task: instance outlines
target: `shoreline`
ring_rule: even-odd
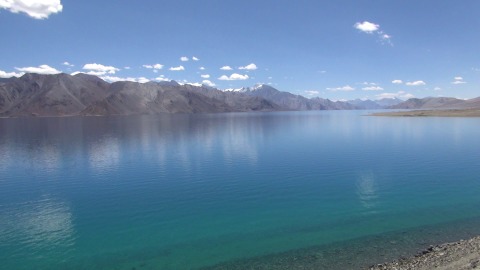
[[[402,258],[386,263],[374,265],[369,267],[368,270],[411,270],[409,269],[421,270],[440,269],[445,270],[449,269],[454,270],[459,270],[480,269],[480,235],[467,240],[461,240],[456,242],[446,243],[430,247],[416,254],[415,256],[407,258]]]
[[[376,116],[399,117],[480,117],[480,110],[476,109],[453,109],[449,110],[416,110],[402,111],[388,112],[374,113],[368,115],[370,116]]]
[[[429,225],[408,229],[386,232],[380,235],[370,235],[343,241],[325,244],[271,254],[260,255],[255,257],[234,259],[198,268],[202,270],[239,270],[248,269],[265,270],[276,269],[280,270],[301,269],[307,269],[352,270],[356,269],[369,270],[418,270],[442,269],[461,270],[480,269],[480,216],[445,223]],[[466,268],[458,268],[456,263],[464,263]],[[434,260],[436,256],[442,258]]]

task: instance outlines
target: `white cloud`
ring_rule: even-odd
[[[127,77],[125,78],[113,76],[104,76],[100,78],[102,79],[109,82],[126,81],[136,82],[141,83],[146,83],[150,81],[150,80],[144,77],[132,78],[134,77]]]
[[[163,75],[160,75],[160,76],[154,79],[154,80],[159,81],[169,81],[171,80],[167,78]]]
[[[198,68],[201,70],[205,70],[205,67],[201,66],[203,67]]]
[[[206,79],[210,78],[210,75],[208,74],[204,74],[202,75],[201,76],[201,77]]]
[[[70,67],[74,67],[74,65],[66,61],[62,63],[62,65]]]
[[[146,83],[150,81],[150,80],[144,77],[140,77],[136,79],[137,82],[142,83]]]
[[[125,66],[124,69],[126,70],[130,70],[132,68],[128,66]]]
[[[306,90],[308,91],[303,91],[305,92],[307,96],[315,96],[320,94],[320,92],[315,90]]]
[[[362,88],[362,90],[369,91],[380,91],[385,90],[381,87],[379,86],[370,86]]]
[[[242,67],[239,67],[240,70],[256,70],[257,68],[257,66],[253,63],[250,64]]]
[[[410,82],[406,82],[406,85],[409,86],[420,86],[425,85],[427,84],[423,81],[419,80],[419,81]]]
[[[439,87],[436,87],[432,90],[437,91],[443,90]]]
[[[332,91],[353,91],[356,89],[354,88],[349,85],[346,85],[342,87],[332,88],[327,88],[327,90]]]
[[[98,75],[96,76],[104,75],[107,73],[111,74],[115,74],[118,70],[121,70],[112,66],[107,66],[100,64],[94,63],[90,63],[92,64],[85,64],[83,67],[83,69],[92,71],[97,73]]]
[[[357,29],[363,32],[370,33],[372,33],[378,31],[380,26],[377,24],[372,23],[367,21],[365,21],[361,23],[358,22],[353,26]]]
[[[467,82],[463,81],[463,77],[457,76],[455,78],[454,76],[454,81],[451,83],[456,85],[461,84],[467,84],[465,83]]]
[[[193,61],[199,61],[200,59],[194,56],[192,58]]]
[[[153,69],[158,70],[163,68],[165,66],[161,64],[156,63],[158,64],[148,65],[143,65],[143,67],[149,69]]]
[[[23,12],[36,19],[43,19],[48,18],[50,14],[58,13],[62,11],[63,7],[60,0],[0,0],[0,8],[6,9],[14,13]]]
[[[385,43],[390,45],[393,46],[393,44],[391,41],[391,35],[386,34],[384,31],[380,30],[380,25],[366,21],[362,22],[358,22],[353,26],[357,29],[365,33],[370,34],[376,33],[381,42],[381,43],[385,44]]]
[[[169,68],[169,70],[174,71],[182,71],[186,69],[182,66],[177,66],[179,67],[173,67]]]
[[[403,84],[403,81],[398,79],[394,80],[391,82],[394,84]]]
[[[185,56],[181,56],[183,57],[180,57],[180,59],[182,62],[186,62],[189,61],[189,58]]]
[[[106,73],[102,71],[89,71],[87,72],[79,72],[77,73],[82,73],[90,75],[99,76],[105,75]]]
[[[383,93],[376,95],[376,98],[379,99],[387,98],[390,99],[396,98],[403,99],[409,99],[414,97],[415,96],[409,93],[404,92],[406,91],[399,91],[395,93]]]
[[[247,75],[243,75],[235,73],[234,73],[229,76],[223,75],[217,79],[222,80],[245,80],[249,79],[249,76]]]
[[[202,84],[210,87],[215,87],[215,84],[209,80],[204,80],[203,79]]]
[[[22,77],[20,76],[24,75],[24,73],[8,72],[7,72],[0,70],[0,78],[5,78],[18,77]]]
[[[221,70],[228,70],[226,71],[230,70],[234,70],[229,66],[224,66],[219,69]]]
[[[47,65],[41,65],[38,67],[32,67],[14,68],[17,70],[23,72],[29,73],[48,74],[57,74],[62,72],[60,71]]]

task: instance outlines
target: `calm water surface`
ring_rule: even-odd
[[[305,265],[326,265],[332,269],[345,269],[344,263],[353,258],[352,269],[413,250],[428,243],[480,233],[480,118],[391,118],[362,116],[368,112],[324,111],[320,112],[299,112],[71,118],[0,119],[0,260],[2,269],[193,269],[205,267],[233,269],[255,264],[266,269],[276,264],[293,267],[298,261],[281,261],[298,255]],[[315,254],[304,259],[301,254]],[[430,236],[419,242],[429,231]]]

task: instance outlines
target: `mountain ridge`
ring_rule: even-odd
[[[334,110],[377,109],[389,108],[394,109],[400,109],[445,108],[445,106],[468,108],[480,108],[480,98],[468,100],[462,100],[451,98],[438,98],[410,99],[403,102],[399,99],[338,101],[334,101],[318,97],[310,98],[278,90],[271,86],[263,84],[237,89],[231,89],[221,90],[204,85],[200,86],[188,84],[180,84],[174,81],[140,83],[136,82],[124,81],[109,83],[96,76],[82,73],[71,75],[63,73],[52,75],[44,75],[32,73],[27,73],[20,77],[14,77],[0,80],[0,117],[7,117],[48,116],[117,115],[172,113],[208,113],[231,112],[266,111]]]
[[[475,109],[480,108],[480,97],[465,100],[449,97],[427,97],[425,98],[412,98],[408,100],[398,104],[387,107],[390,109]]]

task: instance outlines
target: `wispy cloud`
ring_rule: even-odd
[[[193,61],[199,61],[200,59],[194,56],[192,58]]]
[[[403,84],[403,81],[398,79],[396,79],[391,82],[394,84]]]
[[[202,74],[201,77],[206,79],[210,78],[210,75],[208,74]]]
[[[62,11],[63,7],[60,0],[0,0],[0,7],[14,13],[20,13],[18,12],[26,13],[27,15],[36,19],[43,19],[47,18],[52,14],[58,13]]]
[[[370,86],[362,88],[362,90],[367,91],[380,91],[385,90],[382,87],[378,86]]]
[[[326,88],[327,90],[332,91],[353,91],[356,89],[354,88],[349,85],[345,85],[345,86],[333,88]]]
[[[159,70],[163,68],[165,66],[161,64],[156,63],[158,64],[148,65],[149,64],[143,65],[144,68],[151,69]]]
[[[256,64],[252,63],[251,64],[244,66],[238,68],[241,70],[256,70],[257,68]]]
[[[408,82],[407,81],[405,85],[410,86],[422,86],[427,84],[423,81],[421,80],[417,80],[419,81]]]
[[[70,67],[74,67],[74,65],[66,61],[62,63],[62,65]]]
[[[141,83],[146,83],[150,81],[150,80],[144,77],[140,77],[136,78],[132,77],[125,77],[107,76],[102,76],[101,79],[102,79],[109,82],[126,81],[136,82]]]
[[[47,74],[57,74],[62,72],[60,71],[47,65],[41,65],[37,67],[29,67],[15,68],[16,70],[27,73]]]
[[[378,99],[388,98],[389,99],[397,98],[402,99],[407,99],[414,98],[414,95],[411,94],[404,91],[399,91],[395,93],[382,93],[375,96]]]
[[[249,79],[249,76],[247,75],[243,75],[235,73],[234,73],[229,76],[225,75],[223,75],[217,79],[221,80],[225,80],[229,81],[236,80],[245,80]]]
[[[229,66],[224,66],[219,69],[222,70],[229,71],[234,69]]]
[[[206,68],[202,66],[203,67],[198,68],[201,70],[205,70]]]
[[[182,62],[186,62],[189,61],[189,58],[185,56],[181,56],[183,57],[180,57],[180,59]]]
[[[173,67],[169,68],[169,70],[174,71],[182,71],[186,69],[182,66],[177,66],[179,67]]]
[[[455,76],[457,77],[454,77],[454,81],[450,83],[456,85],[462,84],[464,84],[468,83],[464,81],[463,77],[459,76]]]

